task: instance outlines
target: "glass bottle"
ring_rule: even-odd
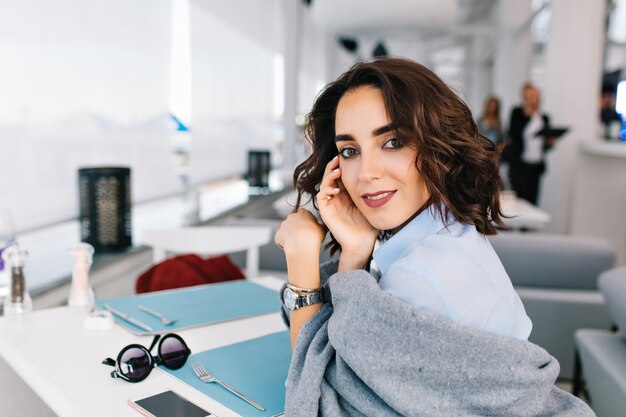
[[[25,266],[28,253],[19,247],[17,242],[4,251],[2,255],[5,265],[9,265],[11,274],[10,281],[10,289],[4,305],[4,314],[8,317],[15,317],[32,311],[32,300],[27,289],[25,273]]]
[[[0,300],[8,295],[10,287],[10,267],[4,263],[2,253],[11,246],[14,244],[14,228],[10,210],[2,207],[0,207]]]
[[[80,243],[73,247],[70,253],[73,259],[72,280],[68,301],[68,305],[72,307],[83,307],[90,308],[93,306],[95,298],[94,292],[89,282],[89,271],[92,264],[94,249],[92,245],[85,243]]]

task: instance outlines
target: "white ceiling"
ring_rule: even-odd
[[[342,34],[373,34],[377,32],[400,32],[408,29],[421,32],[440,32],[451,28],[460,18],[460,0],[317,0],[313,0],[311,6],[314,19],[331,33]]]
[[[352,36],[367,35],[378,37],[382,35],[423,36],[448,34],[461,35],[465,32],[486,28],[493,25],[496,11],[498,4],[498,0],[311,0],[311,13],[314,19],[330,33]]]

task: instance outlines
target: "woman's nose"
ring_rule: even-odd
[[[380,160],[376,154],[370,153],[361,153],[361,163],[359,169],[359,178],[363,180],[370,180],[380,178],[382,174],[382,165]]]

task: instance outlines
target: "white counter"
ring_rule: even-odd
[[[618,253],[617,264],[626,264],[626,142],[589,141],[580,144],[578,165],[575,184],[572,215],[570,221],[572,234],[602,237],[615,246]]]
[[[600,156],[615,158],[626,158],[626,141],[616,142],[605,142],[592,141],[590,142],[584,142],[580,144],[580,150],[581,154]]]

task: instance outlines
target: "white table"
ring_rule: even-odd
[[[526,200],[519,198],[515,198],[515,200],[502,202],[502,213],[512,218],[503,219],[507,225],[513,229],[523,229],[521,228],[536,230],[540,230],[546,227],[551,222],[551,216],[546,212],[535,206]]]
[[[19,319],[0,318],[0,354],[16,372],[59,417],[125,417],[136,417],[140,415],[127,404],[128,399],[136,399],[168,389],[179,393],[198,405],[220,417],[234,417],[240,415],[157,368],[141,383],[129,383],[118,378],[110,378],[112,367],[100,364],[105,357],[115,358],[121,349],[128,344],[138,343],[148,347],[153,336],[136,336],[116,324],[112,330],[103,331],[87,330],[82,326],[85,313],[65,306],[53,309],[39,310]],[[183,338],[194,353],[285,330],[287,330],[278,313],[269,314],[175,332]],[[273,277],[250,279],[267,287],[278,290],[284,281]]]

